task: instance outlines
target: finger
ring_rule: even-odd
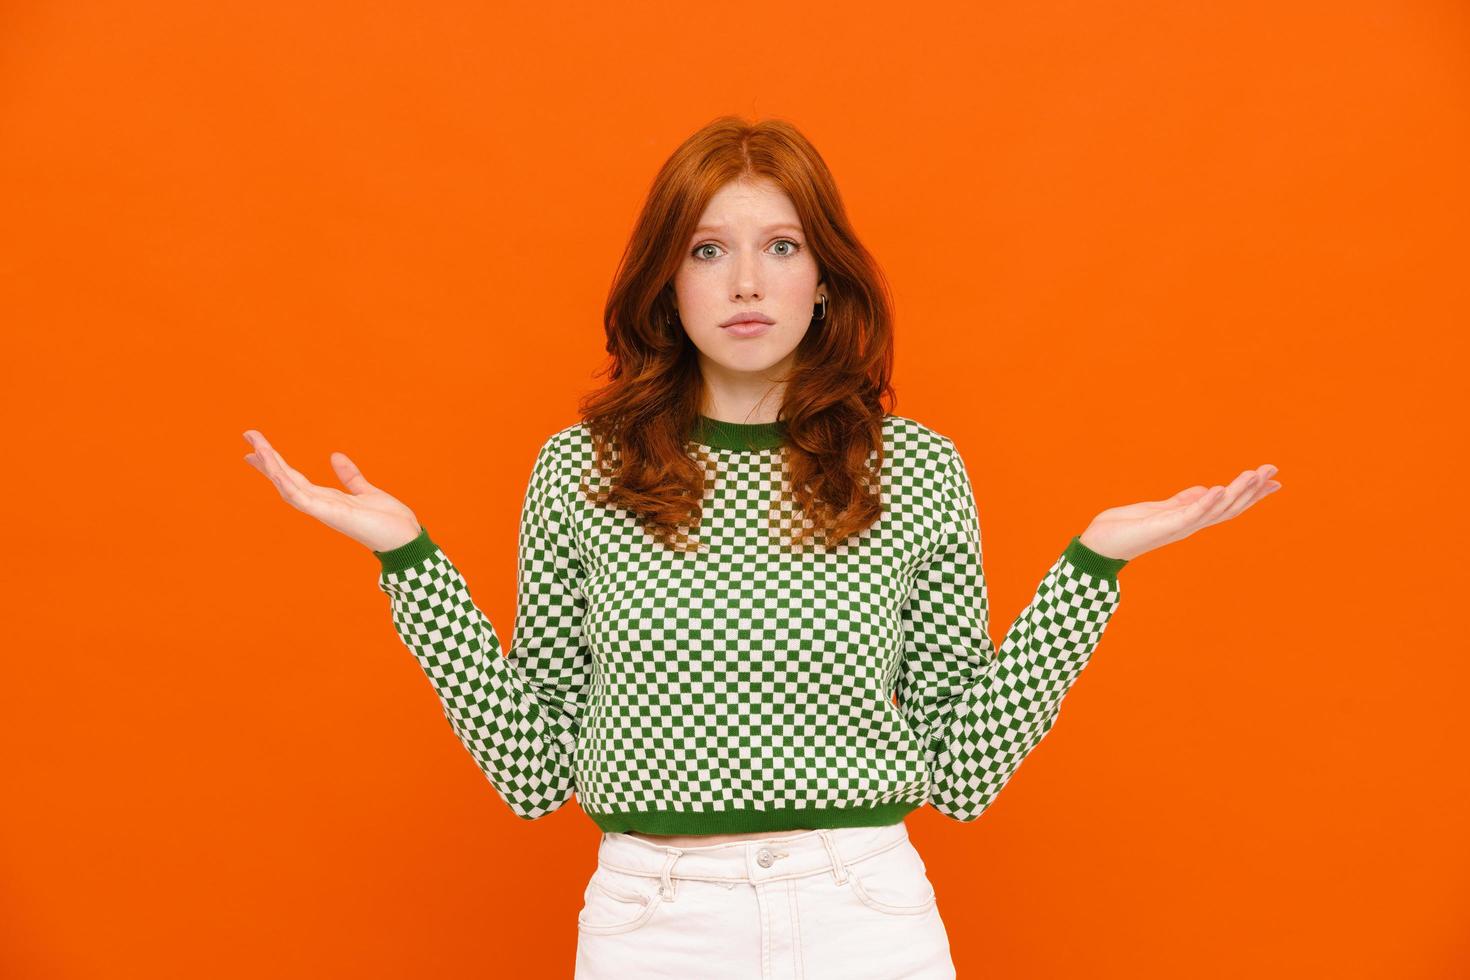
[[[290,500],[303,510],[307,510],[312,497],[319,489],[294,468],[290,467],[273,447],[267,447],[267,457],[273,460],[287,490],[291,493]]]
[[[1176,539],[1188,536],[1201,526],[1205,515],[1214,504],[1219,487],[1214,487],[1200,494],[1190,503],[1180,505],[1164,513],[1161,518],[1168,521],[1171,528],[1169,533]],[[1197,489],[1191,488],[1175,496],[1181,496]]]
[[[1236,515],[1249,501],[1259,479],[1259,475],[1256,470],[1247,470],[1238,475],[1229,486],[1218,507],[1213,509],[1207,518],[1208,524],[1219,523]]]
[[[1229,497],[1229,492],[1227,487],[1216,485],[1182,512],[1188,519],[1187,523],[1194,528],[1205,526],[1218,511],[1222,508]]]
[[[248,432],[246,437],[251,443],[255,450],[254,455],[257,467],[275,484],[278,490],[283,492],[282,484],[284,476],[279,470],[272,455],[267,451],[268,445],[264,437],[257,433],[252,437]]]
[[[1225,508],[1216,518],[1214,523],[1218,523],[1234,518],[1259,497],[1260,487],[1263,482],[1258,475],[1253,473],[1233,499],[1230,505]]]
[[[1209,493],[1209,489],[1202,485],[1196,485],[1180,491],[1171,497],[1169,503],[1180,504],[1195,502],[1201,496]]]
[[[287,464],[284,459],[262,434],[256,433],[254,442],[264,461],[274,477],[282,482],[299,490],[312,486],[306,478]]]
[[[1238,509],[1231,516],[1250,507],[1262,498],[1280,487],[1280,482],[1270,479],[1278,472],[1278,468],[1271,464],[1264,464],[1252,471],[1255,477],[1255,481]]]
[[[263,437],[251,430],[247,430],[243,435],[248,444],[252,446],[253,451],[244,455],[244,460],[273,482],[273,484],[277,484],[277,479],[264,457],[264,451],[262,447]],[[281,486],[277,485],[278,492]]]
[[[300,474],[285,464],[284,460],[262,435],[256,433],[253,441],[267,473],[283,498],[299,509],[309,512],[312,485]]]
[[[1255,484],[1248,493],[1244,495],[1240,503],[1227,517],[1233,517],[1252,506],[1264,497],[1280,488],[1281,484],[1268,478],[1275,471],[1275,467],[1267,465],[1257,470],[1258,478]]]
[[[332,465],[341,483],[353,494],[360,494],[377,489],[364,478],[356,464],[344,453],[336,452],[331,455]]]
[[[1148,500],[1111,509],[1110,512],[1119,516],[1137,516],[1148,514],[1168,513],[1175,514],[1183,511],[1203,494],[1209,493],[1206,487],[1194,486],[1182,490],[1166,498],[1159,500]]]
[[[1180,491],[1164,499],[1158,500],[1147,500],[1132,504],[1109,509],[1108,513],[1119,516],[1135,516],[1163,512],[1178,512],[1194,502],[1200,495],[1208,492],[1207,487],[1195,486]]]
[[[300,505],[292,498],[296,491],[288,482],[272,455],[262,447],[256,456],[258,469],[266,475],[280,495],[294,506]]]
[[[244,455],[244,460],[270,480],[282,497],[297,506],[296,502],[291,500],[288,491],[288,486],[281,472],[264,448],[264,438],[257,433],[253,437],[249,429],[244,435],[246,441],[254,447],[255,451]]]
[[[299,490],[304,492],[314,487],[305,476],[285,462],[284,458],[272,447],[267,446],[267,451],[275,460],[281,471],[292,484]]]

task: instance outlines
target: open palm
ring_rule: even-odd
[[[1098,514],[1080,538],[1082,544],[1107,557],[1129,559],[1191,535],[1202,528],[1233,518],[1267,495],[1281,488],[1281,483],[1269,479],[1278,471],[1274,465],[1266,464],[1256,469],[1243,471],[1228,487],[1218,485],[1210,488],[1200,485],[1189,487],[1164,500],[1148,501],[1108,509]]]
[[[272,481],[282,497],[294,507],[375,551],[388,551],[411,541],[419,535],[420,525],[412,510],[397,499],[369,483],[355,464],[343,453],[335,452],[330,455],[332,468],[347,492],[315,485],[287,464],[265,437],[254,429],[242,434],[254,450],[243,458]]]

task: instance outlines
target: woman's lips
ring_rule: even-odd
[[[744,321],[721,328],[739,338],[750,338],[757,337],[767,332],[774,324],[758,321]]]

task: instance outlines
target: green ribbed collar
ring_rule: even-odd
[[[779,447],[785,443],[785,424],[781,421],[765,423],[737,423],[718,420],[698,414],[689,438],[700,444],[719,449],[753,451]]]

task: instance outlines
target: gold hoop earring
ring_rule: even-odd
[[[821,315],[813,317],[813,320],[817,321],[824,320],[827,314],[827,298],[825,294],[820,297],[821,309]]]

